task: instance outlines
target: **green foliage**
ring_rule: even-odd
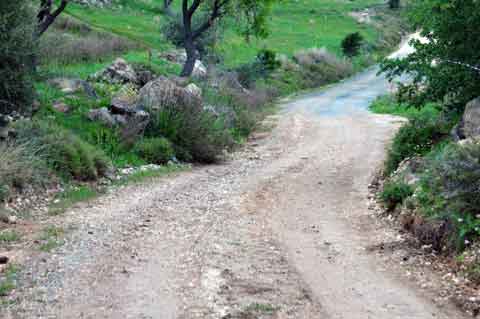
[[[29,140],[32,145],[39,147],[39,152],[47,161],[51,168],[63,176],[68,178],[72,177],[79,180],[94,180],[101,176],[105,175],[110,165],[110,161],[102,151],[81,139],[70,131],[63,128],[53,123],[45,121],[31,120],[33,121],[22,121],[17,124],[18,137],[17,140],[21,143]]]
[[[43,233],[40,237],[40,245],[39,249],[42,251],[46,252],[50,252],[54,249],[64,244],[63,238],[65,232],[63,228],[58,227],[54,226],[48,226],[43,229]]]
[[[4,271],[2,278],[0,278],[0,297],[8,296],[9,293],[16,287],[16,283],[19,270],[19,268],[15,265],[10,263]]]
[[[0,76],[1,80],[0,85],[0,113],[8,113],[12,111],[18,111],[22,113],[28,113],[30,110],[33,94],[32,86],[30,76],[34,53],[33,36],[33,17],[28,7],[30,2],[25,0],[17,1],[2,1],[0,4]]]
[[[392,145],[387,155],[387,159],[385,165],[385,173],[388,175],[394,172],[403,160],[415,156],[422,156],[428,153],[436,144],[449,136],[449,133],[455,122],[447,120],[445,116],[438,111],[438,106],[434,104],[430,104],[417,112],[410,112],[409,122],[402,126],[394,138]]]
[[[18,241],[19,239],[20,241],[20,235],[16,232],[12,230],[6,230],[0,232],[0,244],[6,244]]]
[[[343,40],[341,44],[344,55],[350,57],[357,56],[360,52],[360,50],[363,44],[364,40],[363,36],[358,32],[348,34]]]
[[[388,2],[390,9],[396,9],[400,8],[400,0],[389,0]]]
[[[384,204],[388,211],[392,211],[398,205],[403,203],[405,199],[413,195],[413,189],[410,185],[400,182],[392,181],[385,184],[383,189],[380,194],[380,198]]]
[[[268,77],[275,70],[280,67],[280,62],[276,60],[276,53],[271,50],[264,49],[258,52],[255,60],[251,63],[243,65],[237,69],[239,80],[241,84],[249,88],[253,87],[256,80],[261,78],[264,79]]]
[[[150,163],[159,164],[165,164],[173,158],[175,154],[172,145],[168,139],[160,137],[156,137],[154,138],[145,138],[135,144],[133,151],[140,157]]]
[[[154,137],[163,136],[173,143],[176,156],[181,160],[188,161],[192,160],[200,162],[209,163],[216,162],[222,154],[225,149],[232,146],[233,141],[230,134],[224,127],[223,122],[210,113],[197,110],[194,106],[169,106],[160,111],[152,114],[152,119],[146,132],[147,137]]]
[[[425,89],[421,93],[427,100],[440,101],[449,95],[452,106],[462,110],[466,102],[480,95],[480,72],[471,66],[477,66],[480,59],[480,29],[471,26],[477,26],[480,21],[480,2],[475,0],[457,0],[453,1],[433,0],[425,1],[414,1],[410,14],[411,23],[418,29],[422,30],[421,35],[425,37],[427,41],[416,40],[412,41],[416,51],[405,59],[399,60],[388,60],[383,63],[383,70],[391,77],[407,72],[412,75],[414,80],[412,85],[425,84]]]
[[[65,212],[69,208],[75,204],[79,202],[84,202],[91,199],[96,197],[99,193],[91,187],[87,186],[72,186],[57,196],[49,208],[48,215],[59,215]]]

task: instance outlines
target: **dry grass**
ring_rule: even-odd
[[[352,72],[353,68],[351,64],[348,60],[340,58],[331,53],[325,48],[310,48],[312,49],[302,50],[294,54],[294,59],[300,66],[305,67],[309,67],[322,64],[333,67],[340,73],[348,74]]]

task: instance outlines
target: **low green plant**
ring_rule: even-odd
[[[96,197],[99,193],[93,188],[88,186],[72,186],[72,187],[61,193],[55,198],[53,202],[50,206],[48,211],[49,215],[59,215],[66,211],[68,208],[77,203],[86,201]]]
[[[0,233],[0,243],[10,243],[18,241],[20,239],[20,235],[16,232],[12,230],[6,230],[1,232]]]
[[[394,137],[392,145],[387,155],[387,159],[385,163],[385,173],[388,175],[394,172],[402,161],[407,158],[415,156],[422,156],[430,152],[436,144],[449,137],[449,134],[455,122],[448,119],[436,109],[436,105],[428,105],[416,112],[410,112],[409,121],[399,129],[398,133]]]
[[[80,180],[94,180],[101,176],[105,175],[110,166],[110,161],[104,153],[99,149],[84,141],[70,131],[51,122],[40,120],[25,120],[17,123],[16,126],[18,135],[17,139],[20,143],[30,141],[30,145],[35,145],[39,148],[39,152],[47,161],[53,170],[62,176],[69,178],[74,178]]]
[[[49,252],[63,244],[64,229],[59,227],[53,226],[49,226],[44,229],[42,234],[40,238],[41,242],[39,249],[45,252]]]
[[[8,296],[11,291],[16,288],[16,283],[19,270],[19,268],[15,265],[10,263],[4,271],[3,275],[0,279],[0,297],[3,297]]]
[[[390,211],[394,210],[397,205],[401,204],[409,197],[413,195],[414,189],[409,185],[401,182],[391,181],[385,184],[381,193],[380,194],[380,198],[386,208]]]
[[[445,147],[429,160],[428,168],[422,176],[420,183],[420,189],[417,197],[422,213],[433,218],[437,218],[449,221],[453,227],[451,236],[457,250],[463,249],[466,243],[475,240],[480,234],[480,143],[469,143],[462,145],[452,144]]]
[[[360,52],[360,48],[362,47],[364,40],[363,36],[358,32],[354,32],[349,34],[343,39],[341,44],[344,55],[350,57],[357,56]]]
[[[145,160],[150,163],[159,164],[165,164],[175,156],[174,150],[172,145],[170,141],[165,138],[161,137],[157,137],[153,138],[145,138],[141,140],[134,145],[133,150],[139,157]]]

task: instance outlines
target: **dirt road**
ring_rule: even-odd
[[[367,187],[384,157],[384,149],[399,124],[399,119],[371,114],[366,110],[370,102],[388,89],[388,84],[373,69],[338,85],[285,103],[283,110],[275,119],[277,125],[270,134],[258,134],[246,148],[221,165],[202,167],[148,184],[126,187],[87,205],[67,212],[64,226],[69,229],[66,243],[52,256],[43,260],[31,260],[24,276],[34,283],[16,304],[7,309],[5,318],[147,318],[158,319],[191,318],[307,318],[331,319],[464,318],[448,306],[437,308],[426,294],[421,293],[398,272],[377,259],[366,248],[381,241],[382,227],[368,211]]]

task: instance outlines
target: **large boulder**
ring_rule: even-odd
[[[117,122],[110,112],[106,107],[102,107],[102,108],[90,110],[87,116],[91,121],[99,122],[109,127],[115,127],[117,124]]]
[[[480,137],[480,97],[469,102],[466,107],[462,120],[463,127],[462,132],[465,138],[476,138]]]
[[[110,107],[110,111],[114,114],[132,114],[136,112],[138,108],[137,106],[138,98],[138,93],[135,87],[129,85],[125,85],[113,96],[111,102]]]
[[[121,58],[117,58],[113,63],[104,69],[96,73],[90,77],[90,80],[99,81],[103,81],[112,84],[126,84],[130,83],[135,85],[139,83],[139,80],[135,71],[133,67],[128,64],[125,60]]]
[[[185,89],[177,85],[172,81],[165,77],[160,77],[146,84],[139,92],[139,102],[146,110],[153,111],[160,111],[166,107],[176,107],[178,108],[187,107],[191,109],[201,110],[202,106],[202,99]]]
[[[98,98],[94,88],[87,82],[80,79],[60,77],[48,80],[48,83],[58,89],[63,93],[69,95],[67,94],[83,93],[92,98]]]

